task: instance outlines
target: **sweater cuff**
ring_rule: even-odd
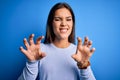
[[[36,60],[38,61],[29,61],[29,59],[26,63],[27,66],[30,67],[37,67],[38,66],[38,62],[40,61]]]
[[[80,69],[80,75],[83,76],[89,75],[91,67],[90,69],[90,66],[89,66],[85,69]]]

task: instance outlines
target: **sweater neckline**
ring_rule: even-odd
[[[64,48],[60,48],[56,46],[52,43],[50,45],[54,48],[58,50],[68,50],[72,48],[73,44],[71,42],[70,45],[68,47]]]

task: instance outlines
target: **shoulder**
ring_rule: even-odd
[[[41,42],[40,47],[42,51],[46,51],[46,50],[50,45],[51,44],[46,44],[42,43]]]
[[[40,48],[43,52],[45,49],[45,44],[43,43],[40,44]]]
[[[76,49],[77,47],[75,44],[71,43],[70,47],[71,45],[71,49],[72,48]]]

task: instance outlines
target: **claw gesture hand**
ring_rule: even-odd
[[[94,53],[95,49],[96,48],[92,48],[91,50],[92,42],[93,41],[89,41],[88,37],[85,37],[83,45],[82,42],[81,38],[78,38],[78,43],[76,53],[72,55],[72,58],[76,61],[77,61],[79,69],[80,68],[86,68],[89,64],[90,66],[89,60],[93,53]]]
[[[38,38],[37,37],[36,44],[35,44],[33,39],[34,35],[34,34],[31,34],[29,38],[29,44],[26,38],[24,38],[24,44],[26,48],[25,50],[23,47],[20,47],[20,51],[24,54],[25,54],[28,59],[28,60],[33,61],[40,59],[43,59],[41,58],[45,57],[45,53],[43,52],[41,52],[40,47],[40,41],[45,37],[42,36]]]

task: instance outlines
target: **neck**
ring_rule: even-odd
[[[56,47],[63,48],[67,48],[70,44],[71,43],[67,40],[57,40],[55,39],[53,43]]]

